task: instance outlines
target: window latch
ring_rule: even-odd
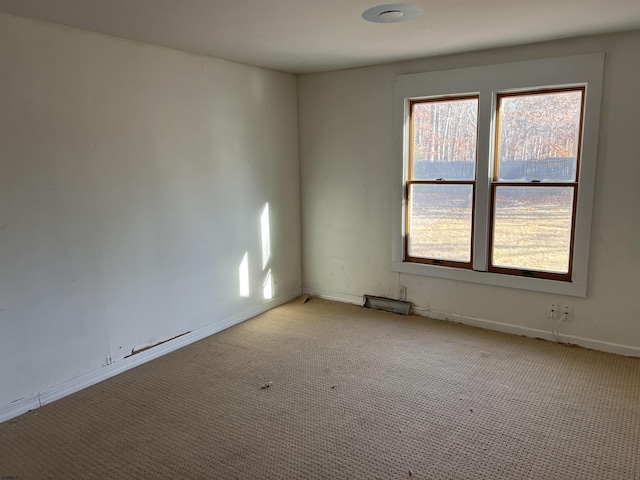
[[[437,178],[436,181],[443,181],[446,179],[442,178]]]

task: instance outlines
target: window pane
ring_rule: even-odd
[[[411,202],[410,235],[408,245],[408,256],[464,262],[470,262],[471,258],[472,201],[473,193],[473,185],[411,185]]]
[[[569,91],[500,97],[500,118],[498,175],[496,179],[504,181],[575,181],[579,140],[579,133],[583,90]]]
[[[475,167],[477,132],[478,98],[473,98],[433,101],[413,102],[412,107],[413,136],[412,141],[412,179],[429,180],[441,179],[452,180],[473,180],[475,176]]]
[[[492,260],[493,266],[560,273],[567,273],[569,265],[574,187],[496,187]]]

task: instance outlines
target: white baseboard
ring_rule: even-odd
[[[0,406],[0,423],[23,414],[31,410],[41,407],[38,395],[35,394],[30,396],[17,400],[5,405]]]
[[[0,406],[0,423],[74,393],[140,365],[195,342],[256,316],[292,300],[302,294],[302,289],[296,289],[286,294],[275,298],[264,303],[226,318],[216,321],[211,324],[139,353],[93,371],[84,374],[25,398]]]
[[[303,292],[312,296],[318,297],[323,299],[337,301],[344,303],[356,304],[362,306],[363,302],[363,296],[354,295],[313,288],[303,287]]]
[[[544,330],[493,321],[476,317],[440,312],[419,307],[415,307],[411,310],[417,315],[428,317],[433,319],[453,322],[500,332],[533,338],[539,338],[555,342],[556,340],[551,332]],[[640,348],[608,342],[585,338],[561,333],[560,336],[562,342],[604,352],[627,356],[640,357]]]

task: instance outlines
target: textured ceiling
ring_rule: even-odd
[[[424,15],[411,21],[388,24],[376,24],[363,21],[361,15],[364,10],[382,3],[369,0],[49,0],[0,0],[0,11],[31,17],[98,32],[294,73],[314,72],[354,67],[486,48],[520,44],[588,34],[627,30],[640,28],[640,0],[417,0],[412,3],[424,9]]]

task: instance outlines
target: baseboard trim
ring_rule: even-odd
[[[442,312],[419,307],[414,307],[413,312],[417,315],[423,316],[438,320],[448,321],[495,331],[533,338],[539,338],[550,341],[556,342],[553,334],[549,331],[498,322],[476,317]],[[566,343],[583,347],[604,352],[633,357],[640,357],[640,348],[636,347],[591,339],[572,335],[568,335],[560,333],[561,340]]]
[[[363,302],[363,296],[342,293],[326,290],[307,287],[303,287],[303,293],[313,296],[328,300],[338,301],[343,303],[347,303],[354,304],[362,306]]]
[[[38,393],[10,403],[0,407],[0,423],[39,407],[48,404],[119,374],[178,349],[200,340],[263,313],[292,300],[302,294],[302,289],[296,289],[288,293],[277,297],[264,303],[223,319],[216,321],[209,325],[156,346],[135,355],[131,356],[46,389]]]
[[[38,395],[35,394],[12,402],[6,405],[0,406],[0,423],[23,414],[31,410],[37,409],[41,406],[40,404]]]

